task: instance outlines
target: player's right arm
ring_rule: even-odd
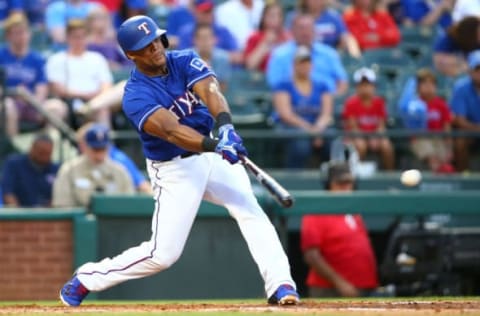
[[[157,110],[147,118],[143,126],[143,130],[149,134],[161,138],[186,150],[195,152],[210,151],[214,151],[218,141],[212,139],[201,134],[187,125],[180,124],[177,117],[173,115],[170,111],[162,107]]]

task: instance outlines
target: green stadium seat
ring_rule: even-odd
[[[400,29],[401,34],[402,42],[407,43],[419,44],[421,45],[432,44],[437,34],[435,28],[423,26],[402,26]]]

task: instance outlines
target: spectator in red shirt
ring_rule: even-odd
[[[263,10],[258,30],[252,33],[248,38],[244,53],[245,57],[245,66],[251,70],[258,70],[265,72],[269,57],[271,52],[275,47],[289,39],[289,32],[284,27],[284,16],[282,7],[279,3],[273,2],[272,3],[266,4]]]
[[[448,104],[442,98],[437,95],[436,82],[436,78],[433,72],[428,69],[421,69],[416,73],[417,85],[417,93],[420,100],[424,102],[426,106],[426,126],[428,131],[435,132],[444,131],[449,132],[451,129],[452,116]],[[433,171],[448,173],[454,171],[451,161],[453,156],[452,149],[452,140],[449,138],[441,138],[437,137],[431,138],[422,138],[413,138],[411,142],[411,149],[417,158],[428,163],[429,168]]]
[[[311,297],[321,297],[342,296],[347,297],[368,296],[375,290],[378,285],[376,261],[364,222],[361,215],[343,214],[333,215],[307,215],[303,217],[301,227],[301,247],[305,260],[309,267],[309,271],[306,282]],[[354,188],[354,178],[347,164],[342,162],[331,162],[329,166],[326,189],[332,192],[351,192]]]
[[[343,18],[349,30],[357,40],[361,49],[363,50],[379,48],[394,47],[400,42],[400,32],[392,17],[390,15],[385,9],[378,6],[376,0],[352,0],[353,6],[345,11],[343,15]]]
[[[376,91],[375,87],[376,77],[375,73],[372,69],[366,68],[361,68],[354,72],[353,78],[356,85],[356,94],[350,97],[346,100],[342,114],[346,130],[354,132],[384,132],[387,115],[384,101],[381,97],[376,95]],[[389,170],[394,169],[394,150],[392,144],[388,138],[383,136],[364,136],[362,137],[353,137],[351,140],[359,154],[361,160],[365,159],[368,151],[375,152],[379,152],[381,155],[384,169]]]

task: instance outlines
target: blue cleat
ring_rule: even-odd
[[[64,305],[69,306],[79,306],[88,294],[89,290],[83,286],[75,274],[67,283],[65,283],[60,292],[60,299]]]
[[[298,293],[296,291],[293,286],[286,284],[279,286],[278,288],[272,296],[268,299],[268,303],[270,304],[277,305],[295,305],[299,303],[300,301]]]

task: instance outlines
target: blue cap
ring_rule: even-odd
[[[165,34],[167,30],[160,29],[153,19],[147,16],[139,15],[128,19],[122,23],[117,32],[117,41],[124,52],[131,51],[137,51],[145,47],[157,38]]]
[[[468,55],[467,60],[469,68],[470,69],[474,69],[479,66],[480,66],[480,50],[475,50]]]
[[[85,140],[87,144],[90,148],[98,149],[102,149],[107,148],[110,143],[109,134],[109,130],[106,126],[96,123],[98,124],[93,124],[86,132],[85,136]]]

